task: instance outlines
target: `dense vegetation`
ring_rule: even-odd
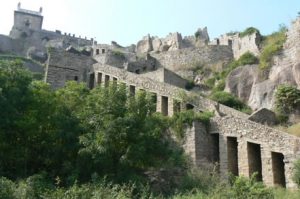
[[[55,91],[47,84],[42,82],[33,80],[32,74],[23,68],[20,61],[1,61],[0,66],[0,175],[0,198],[7,199],[72,198],[167,198],[273,198],[279,191],[267,188],[261,183],[242,177],[232,178],[230,184],[223,182],[215,171],[216,165],[210,170],[203,171],[190,166],[179,145],[170,138],[170,127],[178,131],[184,128],[185,123],[190,124],[196,119],[208,125],[210,113],[199,114],[189,111],[177,114],[170,119],[155,112],[155,108],[151,96],[144,92],[139,93],[134,97],[128,95],[125,85],[110,84],[108,88],[98,87],[90,91],[84,84],[69,82],[65,87]],[[172,176],[168,181],[162,180],[165,184],[161,187],[159,183],[159,190],[153,188],[152,179],[146,175],[147,171],[171,171],[176,168],[181,171],[179,176]],[[291,194],[280,191],[282,196]]]
[[[233,95],[227,92],[222,91],[219,91],[215,92],[209,97],[213,100],[222,104],[233,108],[240,111],[247,113],[251,113],[251,108],[249,107],[244,103],[236,97]]]

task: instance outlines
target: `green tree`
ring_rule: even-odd
[[[79,142],[78,137],[81,130],[79,126],[79,121],[72,110],[81,103],[80,98],[76,98],[82,86],[78,85],[78,89],[66,87],[56,93],[46,83],[37,81],[32,81],[32,75],[22,67],[22,63],[17,60],[12,62],[1,62],[0,65],[0,125],[0,175],[13,178],[25,177],[41,171],[45,171],[54,176],[67,176],[70,172],[75,167],[77,154],[79,147]],[[68,93],[74,94],[73,102],[68,95]],[[69,100],[63,100],[64,96]]]
[[[164,132],[168,125],[166,118],[155,112],[155,107],[150,97],[144,92],[138,93],[136,97],[128,97],[125,85],[117,85],[113,84],[108,88],[103,88],[99,87],[91,91],[91,95],[88,96],[84,111],[81,117],[85,126],[85,134],[80,137],[80,141],[83,146],[79,153],[83,156],[88,157],[94,162],[96,168],[88,168],[98,172],[108,174],[115,176],[121,175],[120,171],[124,170],[124,167],[134,169],[144,169],[150,166],[155,166],[160,165],[163,161],[167,162],[171,151],[168,147],[168,143],[164,138]]]

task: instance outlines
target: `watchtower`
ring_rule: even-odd
[[[41,30],[42,28],[43,19],[42,12],[42,6],[39,11],[34,11],[28,10],[21,8],[21,3],[18,3],[17,11],[16,9],[14,12],[14,28],[21,30],[27,29],[36,30]]]

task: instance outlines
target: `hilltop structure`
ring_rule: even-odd
[[[180,98],[183,92],[186,96],[192,95],[194,91],[187,91],[185,88],[188,82],[186,79],[194,75],[193,70],[202,65],[208,65],[217,69],[222,68],[232,60],[239,57],[244,53],[249,51],[256,55],[260,54],[258,43],[259,34],[255,33],[242,38],[237,35],[224,35],[215,40],[210,41],[206,28],[197,30],[194,36],[182,37],[180,33],[173,33],[164,38],[152,37],[148,35],[134,45],[124,47],[115,42],[109,44],[98,44],[92,39],[88,40],[58,31],[48,31],[42,29],[43,16],[41,8],[38,12],[22,9],[20,4],[14,15],[14,25],[9,36],[0,35],[0,53],[5,54],[13,53],[20,56],[24,56],[39,61],[44,66],[45,81],[51,84],[54,89],[63,87],[68,79],[80,82],[86,82],[91,90],[96,86],[106,86],[112,82],[121,82],[127,85],[129,90],[133,95],[138,89],[153,93],[156,98],[156,110],[167,116],[171,116],[176,112],[188,109],[196,111],[210,111],[216,112],[209,129],[204,128],[200,123],[194,122],[193,126],[186,130],[184,149],[191,157],[195,165],[200,167],[217,163],[222,176],[226,177],[229,172],[235,175],[249,176],[258,171],[258,179],[270,186],[278,185],[290,188],[297,187],[292,180],[293,162],[300,158],[300,139],[296,137],[250,120],[248,115],[200,96],[200,94],[188,100]],[[297,21],[289,33],[289,39],[286,45],[286,51],[292,52],[294,62],[300,51],[298,47],[300,36],[293,33],[300,29],[299,23]],[[292,41],[298,44],[293,48]]]

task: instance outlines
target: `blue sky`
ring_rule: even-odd
[[[227,32],[244,30],[246,27],[253,26],[259,29],[264,34],[268,34],[278,29],[279,25],[283,23],[289,26],[291,21],[296,18],[297,14],[300,10],[300,0],[2,0],[0,10],[0,34],[8,34],[13,24],[13,10],[16,9],[18,2],[21,2],[21,7],[27,9],[38,10],[40,6],[43,6],[44,23],[43,28],[49,30],[58,30],[88,38],[95,37],[98,43],[109,43],[113,40],[124,46],[129,45],[136,42],[149,33],[153,36],[163,37],[172,32],[180,32],[183,36],[192,35],[200,27],[207,26],[211,39]]]

